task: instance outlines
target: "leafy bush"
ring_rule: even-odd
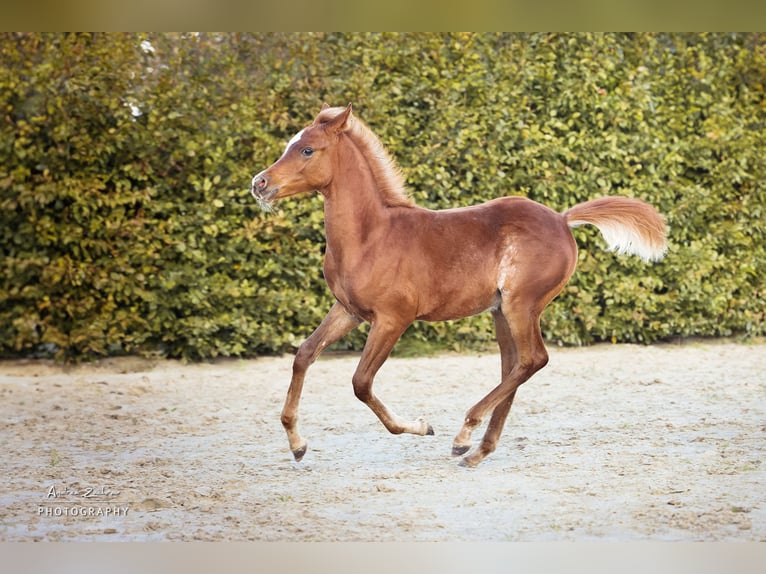
[[[644,198],[667,215],[671,245],[666,259],[653,265],[607,253],[595,228],[576,229],[580,264],[571,282],[543,315],[545,337],[567,345],[600,341],[652,341],[673,336],[764,334],[766,159],[766,45],[763,34],[198,34],[4,34],[0,35],[0,334],[0,355],[56,354],[69,359],[126,352],[197,359],[278,352],[291,349],[317,325],[332,302],[321,274],[323,233],[321,197],[306,196],[283,202],[277,214],[260,213],[247,193],[251,176],[277,159],[287,139],[312,119],[323,100],[337,106],[349,102],[398,159],[417,203],[433,209],[467,205],[504,195],[522,194],[559,210],[599,195],[620,194]],[[416,323],[404,337],[412,343],[432,341],[458,349],[492,340],[491,317],[481,316],[453,323]],[[364,343],[364,330],[348,336],[343,345],[357,349]]]

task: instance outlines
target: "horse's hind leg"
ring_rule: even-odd
[[[512,368],[516,361],[516,347],[507,321],[500,308],[496,308],[493,312],[496,334],[501,360],[501,382],[509,376]],[[501,432],[515,395],[514,390],[506,400],[500,402],[494,409],[484,440],[486,441],[489,436],[494,436],[495,444]],[[465,424],[453,443],[452,456],[461,456],[471,449],[471,434],[474,429]]]
[[[500,346],[503,368],[502,382],[486,396],[467,412],[464,423],[453,444],[453,454],[459,455],[467,451],[471,443],[470,438],[474,429],[481,424],[487,413],[493,412],[486,432],[479,447],[461,461],[461,465],[474,467],[495,449],[514,398],[517,388],[548,363],[548,355],[543,342],[539,324],[539,313],[533,313],[529,307],[516,303],[512,305],[503,305],[495,314],[495,321],[498,332],[498,342]]]
[[[306,372],[308,368],[317,358],[325,348],[340,339],[360,324],[360,320],[346,311],[344,307],[336,303],[316,330],[300,345],[294,360],[292,377],[281,416],[281,421],[288,437],[290,447],[296,461],[300,461],[306,452],[307,444],[298,432],[297,427],[298,416],[297,412]]]

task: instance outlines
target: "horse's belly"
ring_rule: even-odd
[[[473,290],[464,290],[460,292],[448,293],[444,296],[421,302],[417,319],[428,321],[439,321],[459,319],[475,315],[497,307],[499,303],[499,299],[497,289],[485,288],[480,288]]]

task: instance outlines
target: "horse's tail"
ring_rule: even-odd
[[[604,197],[579,204],[564,212],[563,216],[570,227],[588,224],[596,226],[607,241],[610,249],[620,253],[628,253],[637,255],[647,261],[662,259],[667,248],[666,237],[666,228],[664,219],[656,209],[641,200],[623,197]]]

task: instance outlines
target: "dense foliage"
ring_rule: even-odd
[[[759,34],[230,34],[228,35],[88,34],[1,34],[0,51],[0,355],[57,354],[68,359],[127,352],[195,359],[290,350],[317,325],[332,302],[321,274],[323,234],[321,197],[314,195],[284,201],[276,213],[261,213],[248,193],[250,177],[277,159],[287,139],[312,119],[323,100],[338,106],[353,101],[355,113],[371,126],[401,164],[414,198],[424,207],[443,208],[471,204],[503,195],[522,194],[559,210],[606,193],[647,199],[668,217],[671,245],[666,260],[652,265],[610,253],[594,228],[574,230],[580,250],[578,272],[543,317],[544,333],[550,341],[578,345],[600,340],[648,342],[672,336],[763,334],[766,267],[766,36]],[[491,318],[483,316],[453,323],[415,324],[404,337],[411,342],[432,341],[458,348],[492,340]],[[357,349],[364,342],[364,330],[348,337],[344,344]]]

